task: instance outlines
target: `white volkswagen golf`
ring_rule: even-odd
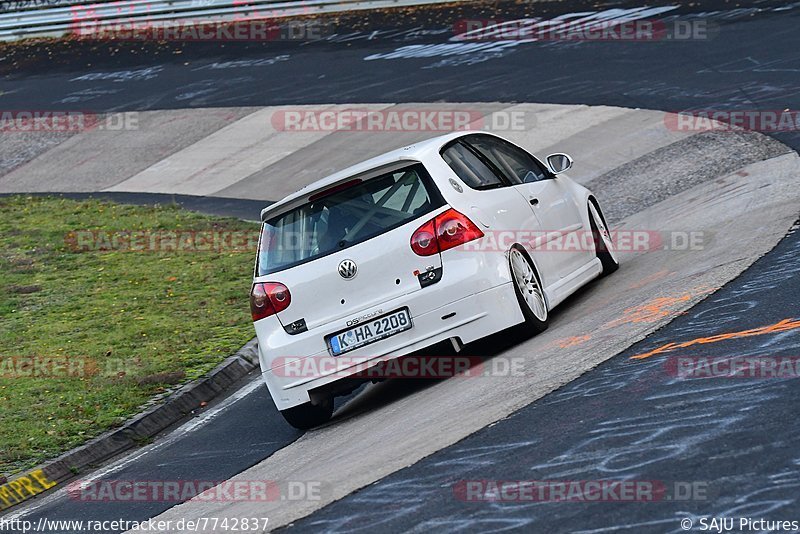
[[[257,335],[262,373],[274,401],[288,422],[298,428],[309,428],[329,420],[333,412],[333,397],[353,390],[366,367],[397,358],[449,339],[457,350],[463,345],[525,321],[533,334],[547,328],[549,311],[590,280],[618,269],[618,263],[600,206],[592,193],[563,174],[573,163],[567,154],[550,154],[545,165],[520,147],[491,133],[462,132],[441,136],[379,156],[318,181],[262,210],[263,223],[251,294],[251,310]]]

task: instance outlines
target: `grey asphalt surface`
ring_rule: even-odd
[[[800,67],[800,36],[796,30],[799,4],[770,0],[733,5],[723,0],[700,0],[691,3],[657,0],[646,5],[681,5],[663,16],[688,21],[699,19],[709,22],[708,39],[641,42],[558,42],[522,43],[501,53],[489,52],[450,57],[438,56],[403,59],[364,59],[369,56],[391,53],[403,46],[445,43],[453,34],[453,27],[465,19],[510,19],[528,16],[552,17],[566,13],[604,9],[641,7],[644,3],[626,0],[605,2],[600,8],[570,0],[558,2],[471,4],[449,10],[413,10],[405,17],[380,14],[342,18],[335,27],[337,34],[322,40],[302,42],[257,42],[132,44],[79,42],[68,47],[30,46],[18,52],[7,50],[0,64],[0,103],[6,109],[117,111],[201,107],[368,102],[484,102],[488,101],[598,104],[676,111],[687,109],[768,110],[800,109],[797,78]],[[800,147],[798,132],[782,132],[775,137],[795,148]]]
[[[615,222],[666,199],[686,189],[735,171],[754,161],[766,160],[786,153],[790,150],[787,146],[769,137],[751,132],[706,132],[689,137],[656,150],[589,181],[586,186],[597,195],[609,220]]]
[[[777,517],[796,510],[798,455],[791,448],[797,441],[797,425],[791,417],[797,382],[780,380],[743,382],[668,381],[661,361],[631,364],[625,353],[502,422],[297,523],[302,530],[350,530],[382,526],[388,530],[538,528],[560,531],[629,526],[635,531],[676,531],[682,514],[751,512]],[[756,2],[766,11],[727,17],[707,15],[722,26],[718,37],[706,42],[543,44],[521,45],[508,54],[466,66],[434,66],[441,58],[363,61],[363,57],[412,44],[442,42],[442,37],[385,36],[367,41],[367,30],[347,44],[334,42],[249,44],[222,48],[182,47],[180,56],[167,49],[145,56],[123,53],[106,60],[89,48],[69,59],[38,61],[35,50],[14,69],[5,60],[0,100],[4,109],[81,109],[107,111],[192,107],[342,102],[481,101],[491,100],[620,105],[674,111],[688,108],[755,109],[800,109],[797,75],[800,70],[800,42],[796,9],[779,2]],[[262,388],[196,434],[113,475],[115,479],[225,479],[266,457],[301,435],[287,427]],[[712,326],[728,331],[764,325],[798,315],[797,234],[793,235],[736,281],[640,344],[646,350],[663,342],[708,335]],[[685,503],[531,503],[517,504],[465,503],[453,498],[451,483],[467,479],[630,478],[665,479],[709,482],[712,499]],[[143,519],[169,507],[170,503],[105,503],[102,507],[63,499],[37,511],[35,518]],[[786,333],[774,341],[759,337],[709,346],[707,354],[797,354],[798,334]],[[251,206],[224,207],[205,200],[189,199],[195,209],[221,214],[250,213]],[[687,14],[730,6],[722,2],[701,2],[678,11]],[[550,14],[578,9],[580,2],[546,4]],[[791,131],[774,137],[798,150],[800,135]],[[289,59],[259,68],[258,61],[288,54]],[[128,73],[76,80],[89,72]],[[629,434],[624,421],[643,427],[640,434]],[[437,20],[430,25],[445,28],[453,21]],[[609,6],[639,5],[613,1]],[[230,435],[237,435],[233,454]],[[235,59],[240,65],[219,66]],[[633,527],[644,521],[664,521]]]
[[[769,520],[800,521],[800,454],[796,446],[800,438],[797,416],[798,378],[679,378],[674,374],[675,356],[731,359],[735,357],[798,357],[800,334],[797,330],[700,345],[639,361],[629,357],[648,352],[669,343],[752,329],[800,316],[796,303],[800,290],[800,231],[793,231],[745,273],[665,327],[585,375],[505,419],[299,521],[286,530],[293,532],[490,532],[509,531],[546,532],[681,532],[680,520],[692,519],[695,533],[701,530],[700,518],[744,517]],[[660,482],[667,490],[665,497],[650,501],[571,502],[466,500],[462,489],[467,481],[568,481],[619,480]],[[697,488],[694,494],[675,492],[676,485]]]

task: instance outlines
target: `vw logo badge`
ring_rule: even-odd
[[[349,259],[345,259],[339,264],[338,268],[338,272],[342,278],[347,279],[351,279],[355,277],[357,273],[357,266],[354,261]]]

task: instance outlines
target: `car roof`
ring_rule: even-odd
[[[263,209],[260,217],[264,221],[265,215],[279,212],[282,207],[293,204],[299,199],[304,199],[317,191],[344,181],[352,177],[396,163],[404,161],[413,162],[425,162],[425,159],[438,154],[441,148],[448,143],[463,136],[478,133],[490,133],[479,131],[459,131],[442,135],[418,142],[393,150],[351,166],[305,186],[296,192],[289,195]]]

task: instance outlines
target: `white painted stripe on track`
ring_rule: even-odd
[[[320,178],[383,152],[438,135],[439,131],[341,131],[311,128],[305,131],[285,131],[273,124],[272,119],[284,111],[323,110],[335,112],[354,109],[393,112],[441,111],[445,115],[454,110],[484,114],[483,128],[508,138],[542,157],[551,152],[563,151],[572,154],[576,163],[570,176],[580,182],[585,182],[626,162],[692,134],[671,131],[665,126],[663,112],[602,106],[486,102],[482,103],[331,104],[253,108],[244,116],[239,108],[189,109],[142,113],[140,130],[98,134],[91,132],[74,137],[0,179],[0,190],[5,192],[54,191],[82,191],[147,192],[271,200],[276,200]],[[100,148],[115,144],[134,148],[132,162],[108,157],[111,149],[98,150],[97,141],[104,141]],[[515,127],[502,127],[514,117],[524,116],[524,123]],[[198,138],[191,135],[197,127],[208,133]],[[68,148],[71,159],[65,165],[64,152]],[[223,121],[224,116],[231,116],[235,122]],[[84,153],[90,156],[82,159],[76,156]]]
[[[254,173],[275,163],[286,156],[298,152],[333,132],[327,131],[285,132],[274,129],[271,118],[280,111],[301,109],[305,106],[293,106],[289,108],[272,107],[261,109],[219,130],[120,183],[105,190],[112,191],[171,193],[207,196],[211,195],[244,179]],[[371,105],[363,107],[379,110],[387,106]],[[329,109],[334,106],[315,106],[314,109]],[[270,199],[269,190],[260,193]]]

